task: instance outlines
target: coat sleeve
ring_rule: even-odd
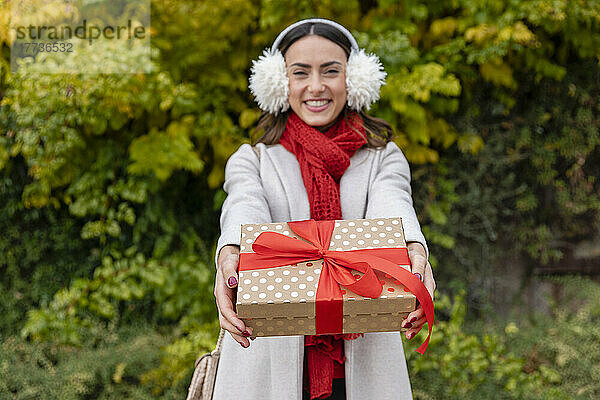
[[[422,244],[429,256],[427,245],[413,206],[412,193],[410,183],[410,169],[407,161],[402,152],[395,143],[389,142],[383,152],[378,171],[369,188],[366,214],[366,218],[381,218],[395,216],[401,216],[406,242],[418,242]]]
[[[215,256],[215,265],[217,265],[218,255],[223,246],[230,244],[240,245],[241,225],[251,223],[271,223],[272,219],[267,199],[260,176],[260,162],[258,156],[249,144],[243,144],[229,159],[225,168],[225,180],[223,188],[227,195],[222,207],[220,219],[221,234],[218,240]]]

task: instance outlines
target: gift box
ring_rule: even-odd
[[[241,225],[241,235],[238,290],[236,305],[238,315],[253,332],[253,337],[399,331],[401,322],[416,306],[416,297],[405,285],[421,284],[410,272],[410,262],[400,218],[381,218],[329,221],[302,221]]]

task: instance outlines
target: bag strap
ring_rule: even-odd
[[[200,363],[204,358],[216,356],[217,358],[221,355],[220,354],[225,331],[224,329],[221,329],[219,335],[216,345],[214,350],[209,353],[206,353],[200,357],[195,361],[195,368],[197,368]]]
[[[225,330],[221,329],[219,335],[215,348],[212,352],[205,354],[196,360],[191,384],[188,389],[188,395],[186,400],[208,400],[212,399],[217,370],[225,332]]]
[[[220,354],[222,346],[225,330],[221,328],[216,346],[212,353],[219,354]]]

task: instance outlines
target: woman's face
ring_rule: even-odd
[[[316,127],[327,127],[333,124],[344,107],[346,102],[346,95],[345,72],[347,58],[343,48],[331,41],[318,35],[310,35],[302,38],[295,42],[288,48],[285,57],[287,72],[289,79],[289,102],[292,109],[306,124]]]

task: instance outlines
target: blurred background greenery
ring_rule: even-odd
[[[298,19],[313,16],[333,18],[351,29],[361,46],[379,55],[389,75],[379,103],[369,113],[389,120],[396,132],[396,141],[411,162],[415,205],[429,243],[438,286],[436,326],[428,352],[421,358],[412,351],[416,344],[408,341],[406,348],[415,399],[600,399],[600,66],[600,1],[551,0],[323,1],[290,0],[151,0],[153,74],[93,75],[43,75],[34,65],[10,74],[10,1],[0,1],[0,310],[0,399],[183,399],[197,356],[213,347],[218,331],[213,295],[214,252],[226,159],[243,143],[248,141],[259,114],[246,86],[250,65],[283,27]],[[71,61],[85,65],[85,54]],[[102,62],[111,63],[114,56],[108,52]]]

